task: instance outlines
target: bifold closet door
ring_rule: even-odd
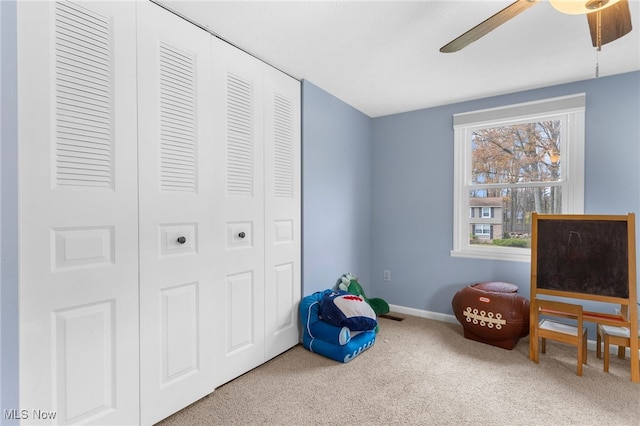
[[[214,333],[213,314],[218,296],[213,290],[212,221],[212,182],[215,165],[212,153],[211,113],[211,35],[161,8],[148,2],[138,2],[138,78],[140,253],[140,318],[141,424],[153,424],[204,396],[214,391],[214,343],[221,338]]]
[[[299,82],[239,50],[217,39],[213,39],[214,110],[215,194],[214,248],[216,293],[220,302],[216,311],[216,326],[223,339],[216,349],[216,385],[222,384],[244,373],[297,344],[300,337],[297,310],[301,292],[300,271],[300,87]]]
[[[136,108],[135,2],[18,2],[19,189],[20,369],[20,415],[24,424],[135,424],[139,422],[138,371],[138,273]]]
[[[219,302],[216,311],[216,326],[221,339],[216,349],[216,385],[222,384],[265,362],[265,346],[264,323],[265,317],[264,248],[264,164],[262,71],[263,63],[217,38],[212,38],[214,99],[214,149],[215,221],[214,250],[216,298]]]

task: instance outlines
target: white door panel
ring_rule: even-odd
[[[31,409],[25,423],[86,424],[130,424],[138,422],[138,307],[136,113],[135,43],[135,5],[127,2],[18,2],[19,135],[20,247],[20,406]]]
[[[216,385],[222,384],[264,362],[264,230],[263,155],[262,78],[260,62],[214,37],[213,42],[214,119],[215,173],[214,181],[215,221],[216,226],[214,238],[215,282],[218,301],[216,309],[216,327],[225,338],[216,350]]]
[[[265,321],[266,359],[270,359],[297,344],[300,338],[298,307],[301,295],[301,273],[300,269],[301,247],[300,208],[301,204],[300,101],[300,86],[299,82],[270,67],[265,67],[264,89],[265,135],[265,303],[267,307]]]
[[[148,2],[139,2],[138,7],[138,87],[140,206],[140,238],[141,418],[143,424],[155,423],[213,391],[213,345],[216,339],[213,328],[212,235],[211,199],[212,181],[210,114],[210,35],[180,18]]]

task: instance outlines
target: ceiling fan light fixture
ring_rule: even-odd
[[[620,0],[549,0],[552,6],[557,10],[563,13],[570,14],[587,14],[601,10],[611,6]]]

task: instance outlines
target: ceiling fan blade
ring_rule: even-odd
[[[440,48],[440,52],[445,53],[449,53],[458,51],[482,37],[537,3],[539,0],[518,0],[498,12],[452,41]]]
[[[620,0],[620,1],[600,11],[601,15],[601,41],[600,46],[613,41],[629,33],[632,29],[631,17],[628,0]],[[597,12],[587,14],[587,20],[589,25],[592,42],[593,47],[598,47],[597,32]]]

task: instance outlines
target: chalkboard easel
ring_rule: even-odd
[[[638,315],[636,273],[635,214],[619,215],[551,215],[532,213],[531,272],[531,299],[532,303],[539,295],[588,300],[620,305],[623,315],[617,315],[599,312],[584,312],[584,321],[629,328],[630,332],[631,366],[631,381],[640,383],[640,371],[638,349],[638,339],[633,337],[638,335]],[[534,344],[530,340],[530,358],[533,359]],[[534,329],[534,312],[531,316],[532,336]]]

